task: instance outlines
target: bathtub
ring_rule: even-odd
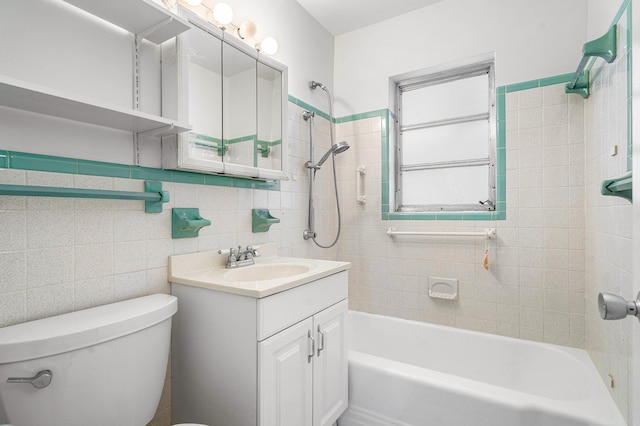
[[[338,422],[338,426],[385,426],[392,425],[441,426],[576,426],[581,425],[622,426],[626,424],[585,351],[576,349],[376,315],[349,311],[349,407]]]

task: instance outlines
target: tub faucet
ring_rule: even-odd
[[[234,268],[252,265],[255,263],[254,258],[261,256],[258,250],[259,246],[253,247],[248,245],[244,251],[239,244],[237,249],[231,248],[227,251],[228,250],[218,250],[219,254],[228,254],[226,268]]]

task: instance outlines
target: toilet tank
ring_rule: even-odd
[[[62,425],[144,426],[153,418],[159,402],[165,379],[170,343],[171,318],[177,310],[177,300],[174,296],[157,294],[20,324],[0,329],[0,424],[7,423],[17,426]],[[15,383],[17,378],[30,378],[46,370],[51,371],[51,381],[46,387],[37,388],[29,383]],[[37,385],[42,386],[48,381],[45,373]]]

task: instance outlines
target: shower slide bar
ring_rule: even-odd
[[[429,231],[422,232],[416,231],[398,231],[394,228],[388,228],[387,235],[392,236],[398,236],[402,235],[413,236],[464,236],[483,237],[486,239],[496,239],[496,228],[486,228],[481,232],[451,232]]]
[[[593,65],[592,58],[599,57],[603,59],[608,63],[612,62],[616,59],[617,51],[617,25],[612,25],[610,29],[600,38],[584,44],[582,51],[583,56],[571,81],[565,87],[565,93],[576,93],[586,99],[590,94],[589,70]],[[587,64],[591,63],[587,70]]]
[[[145,212],[150,213],[157,213],[162,212],[162,204],[170,200],[169,191],[162,191],[162,182],[152,181],[145,181],[145,192],[137,192],[73,188],[19,185],[10,185],[6,184],[0,185],[0,195],[19,196],[63,197],[72,198],[107,199],[132,200],[141,200],[145,201]]]

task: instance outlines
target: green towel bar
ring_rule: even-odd
[[[136,192],[72,188],[51,187],[43,186],[13,185],[0,185],[0,195],[23,196],[57,197],[74,198],[107,199],[132,200],[141,200],[145,201],[145,212],[152,212],[156,213],[162,211],[162,204],[169,201],[170,197],[169,192],[162,190],[162,182],[145,181],[145,192]]]
[[[585,99],[589,97],[590,93],[589,71],[586,66],[593,57],[599,57],[610,63],[614,61],[616,57],[617,47],[617,25],[612,25],[608,32],[601,37],[590,42],[584,44],[583,49],[583,56],[571,81],[565,87],[565,93],[577,93]]]

